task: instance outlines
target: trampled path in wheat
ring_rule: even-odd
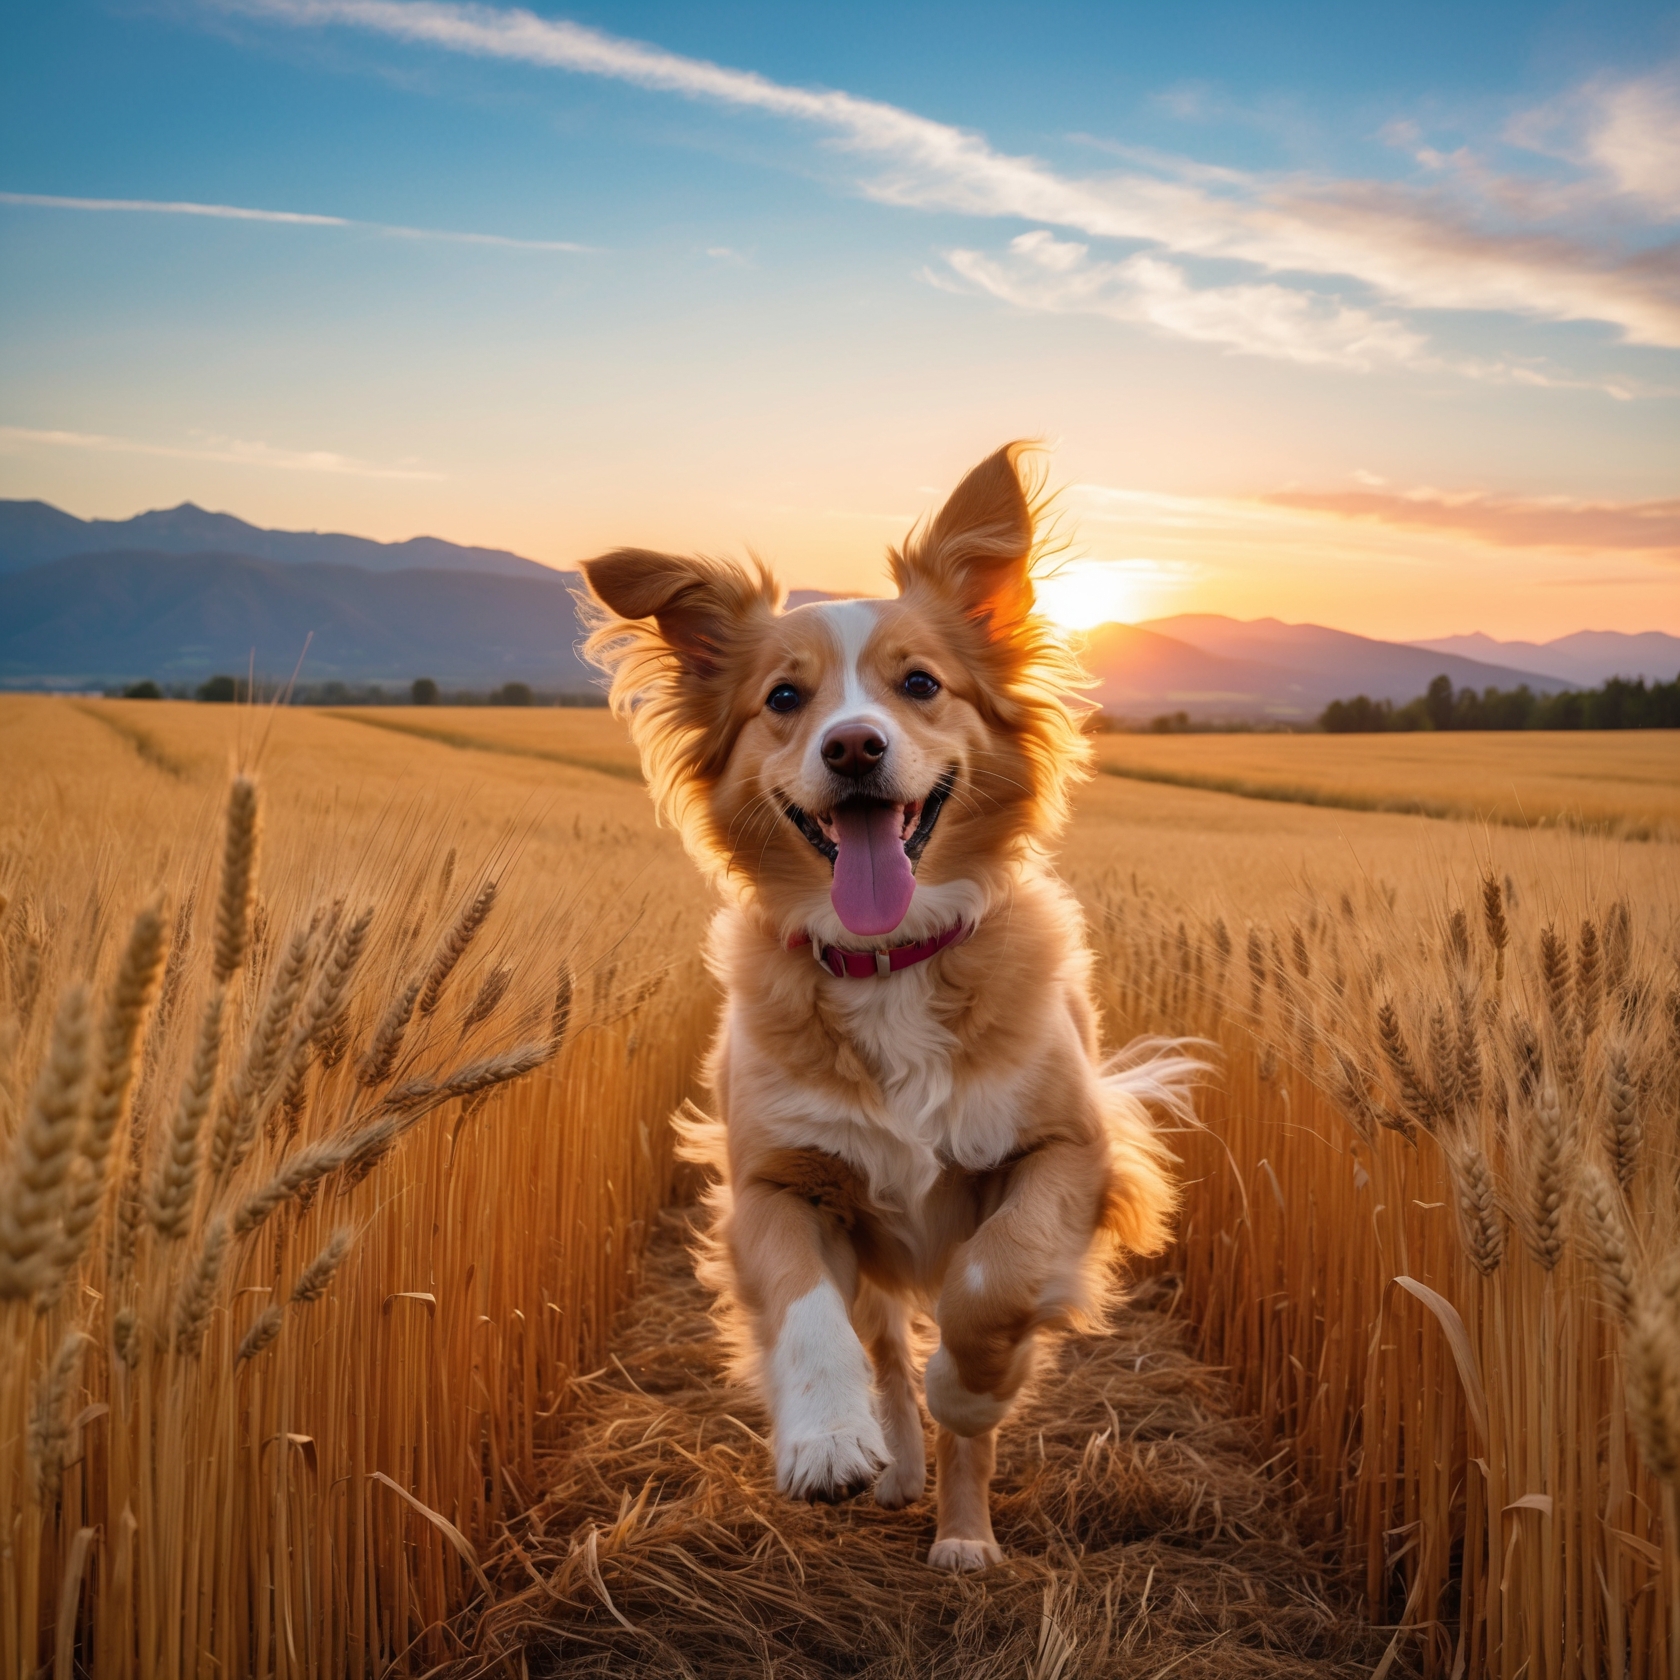
[[[580,1383],[572,1420],[545,1465],[546,1492],[504,1541],[491,1567],[505,1596],[479,1621],[474,1654],[451,1674],[810,1679],[838,1674],[880,1680],[980,1680],[991,1675],[1066,1680],[1079,1676],[1368,1676],[1384,1643],[1336,1610],[1330,1583],[1293,1534],[1283,1488],[1262,1470],[1248,1433],[1224,1409],[1222,1376],[1186,1355],[1171,1285],[1151,1284],[1105,1334],[1066,1336],[1049,1351],[1031,1396],[1003,1430],[992,1505],[1006,1566],[977,1577],[951,1578],[923,1562],[935,1529],[931,1495],[906,1511],[883,1512],[866,1497],[837,1507],[793,1505],[774,1492],[759,1408],[724,1380],[724,1356],[688,1253],[695,1214],[679,1209],[662,1216],[636,1300],[621,1323],[607,1368]]]

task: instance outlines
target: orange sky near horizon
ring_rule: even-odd
[[[1199,612],[1311,622],[1396,641],[1482,630],[1503,639],[1545,640],[1580,629],[1680,631],[1680,500],[1614,504],[1391,489],[1362,481],[1338,492],[1283,491],[1224,495],[1173,494],[1065,478],[1062,466],[1075,451],[1066,444],[1046,457],[1058,533],[1067,546],[1043,592],[1047,611],[1071,627]],[[742,483],[696,484],[679,472],[656,494],[597,482],[587,494],[558,485],[550,508],[540,486],[525,486],[517,497],[479,496],[447,478],[384,479],[256,461],[166,457],[0,435],[0,494],[42,497],[82,517],[119,518],[186,499],[274,528],[342,530],[389,541],[423,534],[514,551],[564,569],[604,548],[626,544],[766,558],[787,585],[872,594],[886,589],[884,551],[935,505],[965,467],[952,448],[940,450],[944,483],[917,483],[887,462],[873,487],[854,461],[827,499],[808,468],[784,491],[760,459],[742,459]]]

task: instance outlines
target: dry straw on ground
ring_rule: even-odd
[[[1328,1602],[1322,1564],[1302,1551],[1274,1481],[1258,1468],[1249,1434],[1229,1419],[1225,1383],[1186,1355],[1171,1288],[1152,1292],[1162,1310],[1123,1310],[1111,1334],[1067,1338],[1004,1439],[993,1505],[997,1534],[1011,1561],[983,1577],[953,1578],[924,1563],[934,1529],[930,1505],[886,1513],[864,1498],[840,1507],[793,1505],[775,1493],[760,1410],[724,1379],[725,1355],[692,1274],[689,1216],[675,1212],[651,1256],[647,1277],[606,1369],[580,1380],[574,1425],[542,1467],[548,1491],[488,1560],[517,1591],[483,1618],[474,1657],[448,1669],[453,1679],[510,1672],[549,1675],[730,1680],[747,1673],[813,1680],[843,1673],[880,1680],[978,1680],[1006,1676],[1044,1680],[1131,1672],[1260,1677],[1366,1674],[1382,1647]]]

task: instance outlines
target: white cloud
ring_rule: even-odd
[[[191,445],[171,445],[100,434],[0,425],[0,449],[10,452],[33,446],[193,460],[294,472],[309,472],[381,479],[438,481],[445,475],[408,467],[378,465],[333,452],[288,450],[260,442],[208,436]]]
[[[272,210],[186,201],[127,200],[0,192],[0,204],[89,212],[137,213],[329,228],[359,229],[397,238],[531,250],[575,253],[591,251],[591,247],[570,242],[521,239],[498,235],[401,226],[321,214]]]
[[[1400,307],[1499,311],[1535,319],[1605,321],[1634,343],[1680,347],[1680,283],[1671,267],[1538,230],[1496,231],[1479,225],[1445,197],[1377,183],[1338,179],[1272,178],[1233,171],[1120,172],[1074,179],[1030,157],[999,153],[980,135],[844,92],[798,88],[522,10],[411,0],[224,0],[229,9],[301,26],[348,26],[439,49],[550,67],[784,117],[827,131],[841,149],[880,161],[881,172],[858,182],[859,191],[884,203],[982,216],[1018,218],[1102,238],[1142,241],[1182,255],[1240,260],[1270,272],[1342,276],[1358,281]],[[1608,154],[1640,181],[1663,168],[1661,149],[1651,153],[1649,112],[1640,107],[1606,128]]]
[[[1418,362],[1425,352],[1425,339],[1402,324],[1347,305],[1335,298],[1269,281],[1194,287],[1179,266],[1149,252],[1114,261],[1092,260],[1087,246],[1040,230],[1017,236],[1003,260],[962,249],[947,254],[951,266],[968,281],[1019,307],[1045,311],[1090,313],[1149,326],[1183,338],[1249,353],[1308,364],[1360,370]]]
[[[1623,193],[1645,201],[1660,214],[1669,217],[1680,216],[1680,74],[1671,72],[1604,88],[1598,98],[1597,118],[1587,137],[1587,150]]]

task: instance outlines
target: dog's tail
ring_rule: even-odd
[[[1219,1048],[1210,1040],[1191,1037],[1139,1036],[1107,1059],[1100,1070],[1105,1089],[1118,1092],[1161,1111],[1182,1124],[1194,1124],[1194,1093],[1214,1071],[1210,1055]]]
[[[1120,1249],[1140,1255],[1158,1254],[1167,1244],[1178,1195],[1170,1172],[1175,1159],[1151,1117],[1152,1108],[1178,1127],[1195,1126],[1194,1094],[1214,1070],[1207,1054],[1216,1048],[1209,1040],[1147,1036],[1135,1039],[1102,1064],[1101,1077],[1110,1160],[1102,1223]]]

